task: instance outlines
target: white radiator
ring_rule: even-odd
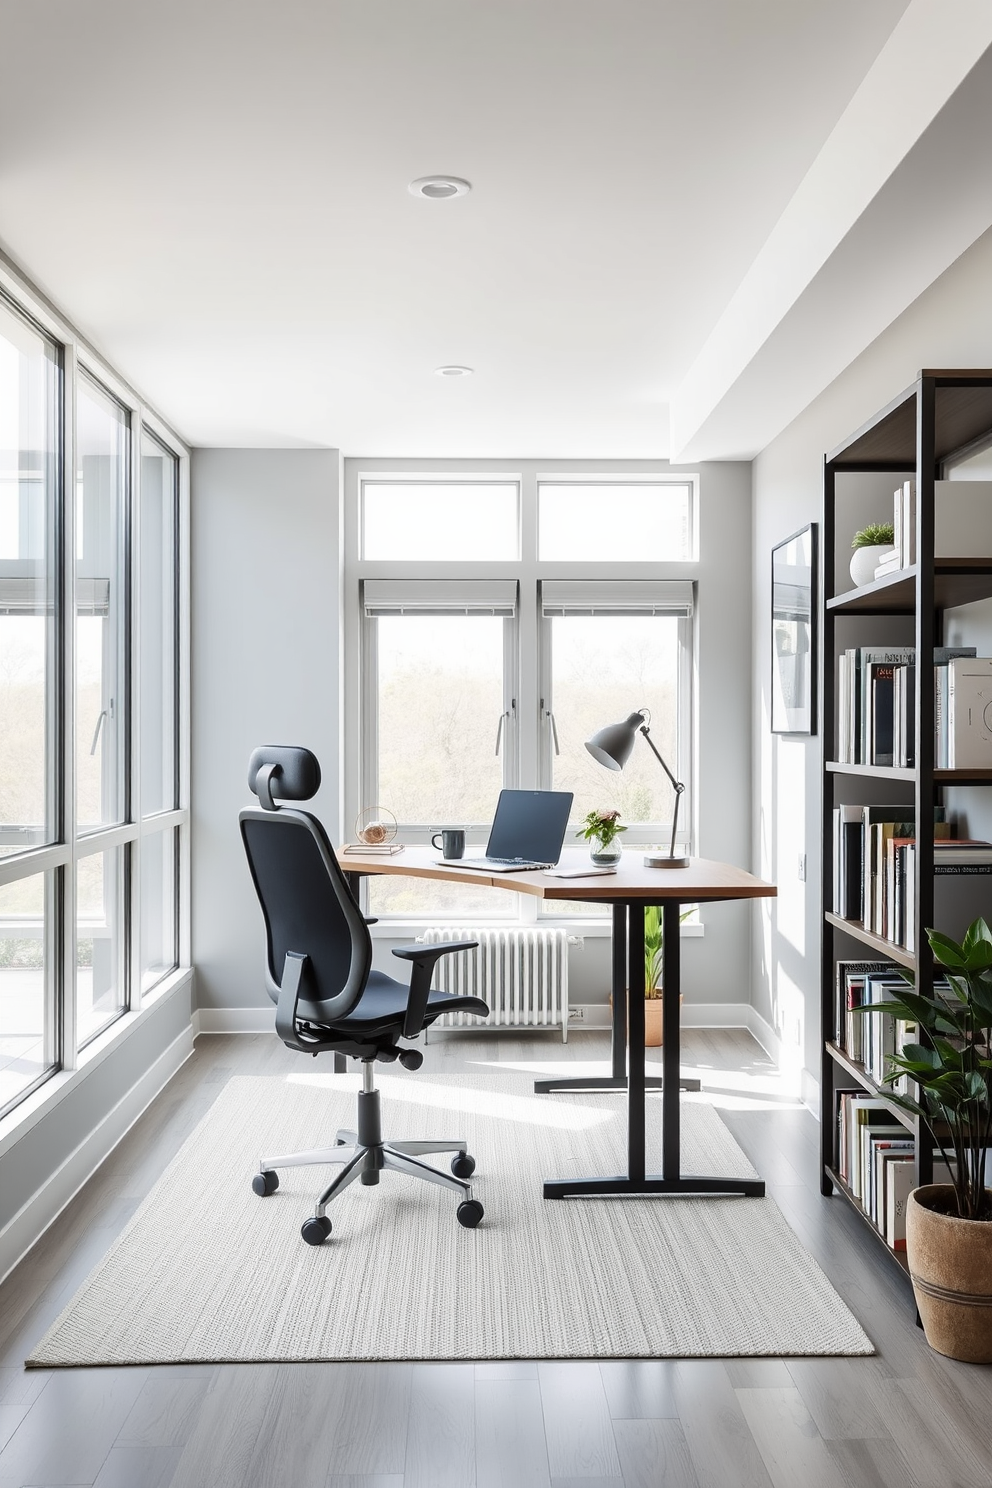
[[[427,943],[468,940],[478,940],[477,950],[451,954],[438,961],[433,985],[447,992],[477,996],[486,1001],[491,1010],[487,1019],[459,1012],[443,1015],[434,1022],[433,1027],[561,1027],[563,1041],[567,1041],[568,1013],[568,935],[565,929],[478,928],[433,926],[417,939]]]

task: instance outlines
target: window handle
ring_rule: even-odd
[[[512,698],[510,709],[504,711],[499,717],[494,754],[498,757],[500,753],[501,742],[504,725],[504,721],[510,718],[516,706],[516,700]]]
[[[560,747],[555,718],[553,711],[549,708],[545,708],[543,697],[540,701],[540,707],[549,722],[551,730],[554,752],[556,756],[560,756]]]
[[[89,753],[91,757],[96,754],[97,747],[104,721],[107,717],[107,710],[105,709],[100,712],[98,717]]]

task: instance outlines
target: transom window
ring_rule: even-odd
[[[688,840],[692,828],[691,765],[695,478],[663,475],[540,476],[536,470],[424,476],[362,471],[352,461],[346,463],[346,837],[361,811],[374,806],[395,816],[401,840],[420,843],[446,824],[467,826],[471,846],[483,849],[501,787],[566,789],[575,795],[565,847],[578,845],[581,820],[595,807],[619,808],[629,846],[664,842],[670,831],[674,792],[647,747],[636,751],[622,774],[605,770],[583,747],[592,732],[641,708],[650,710],[652,738],[686,788],[679,828]],[[523,895],[395,877],[369,880],[370,909],[380,917],[526,918],[534,914],[595,914],[584,906],[527,903]]]

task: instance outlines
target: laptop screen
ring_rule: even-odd
[[[573,798],[572,792],[560,792],[504,789],[500,794],[486,851],[487,856],[503,858],[521,858],[557,863],[560,856]]]

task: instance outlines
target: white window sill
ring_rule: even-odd
[[[0,1120],[0,1157],[42,1119],[63,1099],[87,1079],[92,1070],[99,1066],[118,1045],[143,1024],[159,1004],[191,985],[192,968],[178,968],[143,997],[141,1010],[122,1015],[80,1052],[76,1069],[69,1071],[63,1070],[56,1072]]]

